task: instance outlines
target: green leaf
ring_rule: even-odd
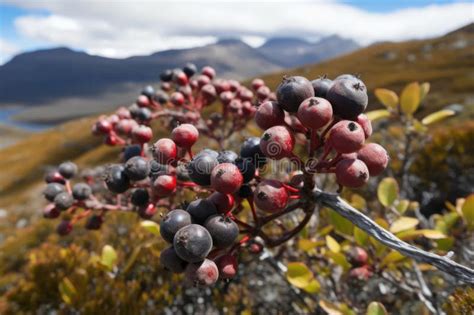
[[[389,264],[397,262],[402,260],[406,258],[406,257],[399,253],[398,251],[393,250],[383,258],[380,265],[382,267],[389,265]]]
[[[118,257],[116,252],[113,247],[109,245],[105,245],[102,250],[101,261],[101,263],[105,266],[110,270],[112,270]]]
[[[456,114],[456,112],[452,110],[446,109],[444,109],[430,114],[425,117],[421,121],[423,125],[430,125],[443,120],[447,118]]]
[[[321,287],[319,281],[315,279],[312,279],[309,284],[305,287],[302,289],[305,291],[312,294],[317,293],[319,292]]]
[[[328,209],[329,213],[329,219],[332,225],[334,226],[335,230],[343,234],[350,235],[352,235],[354,226],[351,221],[350,221],[343,217],[333,210],[332,209]]]
[[[407,85],[403,90],[401,94],[400,103],[402,112],[407,115],[410,116],[415,113],[419,106],[420,102],[420,86],[418,82],[414,82]]]
[[[374,301],[370,303],[367,309],[366,315],[386,315],[388,314],[383,304]]]
[[[58,287],[61,297],[66,304],[72,304],[74,300],[77,295],[77,291],[75,287],[71,281],[66,277],[64,277],[61,282],[60,282]]]
[[[374,89],[374,93],[380,102],[385,106],[390,109],[391,108],[396,108],[398,104],[399,100],[399,99],[396,93],[390,90],[382,88]]]
[[[394,222],[393,222],[391,226],[390,227],[390,232],[395,233],[397,233],[411,229],[415,227],[419,224],[419,220],[415,218],[409,217],[401,217]]]
[[[301,262],[290,262],[287,266],[287,272],[286,276],[288,281],[294,286],[298,288],[303,289],[311,285],[311,283],[314,278],[313,274],[305,264]]]
[[[149,232],[155,235],[160,235],[160,230],[159,226],[156,222],[147,220],[140,222],[140,226]]]
[[[420,85],[420,102],[422,102],[430,90],[430,84],[429,82],[425,82]]]
[[[369,235],[364,231],[356,226],[355,225],[354,232],[354,238],[357,244],[361,246],[365,246],[367,244],[369,237]]]
[[[327,235],[326,238],[326,242],[327,246],[332,252],[339,253],[341,249],[340,245],[339,244],[334,238],[329,235]]]
[[[395,207],[398,212],[402,214],[408,209],[410,202],[409,200],[403,199],[399,201]]]
[[[461,209],[463,217],[467,224],[470,230],[474,229],[474,194],[470,194],[466,199]]]
[[[390,177],[386,177],[388,178],[385,178],[379,183],[377,191],[377,195],[379,200],[381,204],[387,207],[391,206],[398,197],[398,192],[399,190],[398,185],[395,179]]]
[[[391,113],[387,110],[383,109],[379,110],[375,110],[371,111],[365,113],[369,120],[373,122],[374,121],[384,118],[386,118],[390,117]]]
[[[319,246],[320,244],[319,242],[307,239],[299,239],[298,242],[298,246],[299,250],[306,251],[312,250],[313,249]]]

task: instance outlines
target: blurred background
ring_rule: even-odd
[[[408,82],[431,82],[430,93],[417,114],[421,116],[452,105],[459,114],[430,133],[430,139],[439,139],[430,150],[421,152],[415,181],[420,189],[406,193],[429,211],[440,211],[446,199],[454,201],[472,191],[474,186],[474,162],[472,158],[474,130],[474,4],[470,1],[371,1],[203,1],[121,1],[1,0],[0,5],[0,272],[7,276],[0,277],[0,293],[10,292],[20,305],[29,290],[11,293],[11,285],[24,277],[27,256],[47,243],[59,243],[52,226],[39,220],[44,203],[41,196],[41,180],[46,170],[64,160],[72,159],[81,166],[92,166],[113,161],[118,151],[104,146],[101,139],[90,136],[90,126],[98,115],[133,103],[143,86],[150,84],[156,86],[161,71],[193,62],[199,67],[211,65],[221,77],[247,81],[256,76],[263,78],[273,90],[285,74],[303,75],[311,80],[323,75],[333,78],[342,73],[358,73],[369,89],[369,111],[383,107],[373,94],[374,88],[387,88],[399,93]],[[112,228],[103,235],[94,234],[93,243],[101,244],[114,238]],[[438,173],[435,168],[440,165],[449,166]],[[0,298],[0,313],[5,302]]]

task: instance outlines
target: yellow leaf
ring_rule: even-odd
[[[77,291],[75,287],[71,281],[66,277],[64,277],[60,283],[58,288],[60,293],[61,297],[66,304],[72,304],[72,303],[74,299],[77,294]]]
[[[423,236],[429,239],[442,239],[447,237],[445,234],[439,231],[435,230],[425,229],[418,230],[418,234],[419,233]]]
[[[379,110],[375,110],[371,111],[365,113],[369,120],[373,122],[374,121],[384,118],[386,118],[390,117],[391,113],[387,110],[383,109]]]
[[[429,82],[425,82],[420,85],[420,102],[424,100],[424,99],[428,93],[430,89],[430,84]]]
[[[374,93],[380,102],[385,106],[390,109],[391,108],[396,108],[398,104],[399,99],[396,93],[390,90],[382,88],[377,88],[379,89],[375,89]]]
[[[304,288],[309,286],[314,278],[313,274],[305,264],[300,262],[290,262],[287,266],[288,270],[286,276],[288,281],[294,286],[298,288],[304,289]]]
[[[413,119],[413,130],[414,130],[419,133],[424,133],[428,131],[428,128],[424,125],[418,120],[417,119]]]
[[[366,315],[386,315],[388,314],[383,304],[374,301],[370,303],[367,309]]]
[[[339,244],[334,238],[329,235],[327,235],[326,238],[326,243],[328,247],[332,252],[339,253],[341,249],[340,245]]]
[[[299,239],[298,242],[298,248],[303,251],[308,251],[313,249],[320,245],[318,242],[307,239]]]
[[[419,220],[415,218],[407,217],[401,217],[394,222],[393,222],[390,228],[391,233],[396,233],[404,231],[411,229],[415,227],[419,224]]]
[[[461,209],[463,217],[467,224],[469,229],[474,229],[474,194],[470,194],[466,199]]]
[[[426,125],[430,125],[443,120],[447,118],[456,114],[456,112],[452,110],[446,109],[444,109],[439,111],[432,113],[428,115],[422,119],[422,124]]]
[[[392,251],[383,258],[381,262],[381,267],[387,266],[388,265],[402,260],[406,257],[401,254],[397,251],[392,250]]]
[[[411,240],[421,236],[423,236],[429,239],[437,240],[446,238],[446,235],[444,234],[440,231],[434,230],[422,229],[420,230],[406,230],[401,232],[397,234],[397,238],[398,237],[403,240]]]
[[[414,82],[409,84],[402,90],[400,101],[401,108],[403,113],[410,116],[414,113],[416,112],[420,103],[420,86],[418,82]]]
[[[112,270],[114,266],[117,259],[117,254],[113,247],[109,245],[105,245],[102,250],[101,261],[101,263],[105,266],[110,270]]]
[[[351,199],[350,204],[354,207],[359,210],[362,210],[366,208],[366,200],[361,196],[357,194],[353,194],[351,197]]]
[[[149,232],[155,235],[160,235],[160,231],[159,226],[156,222],[147,220],[140,222],[140,226],[147,230]]]
[[[391,206],[398,197],[398,192],[399,190],[398,185],[395,179],[391,177],[386,177],[388,178],[385,178],[379,183],[377,191],[377,195],[379,200],[381,204],[387,207]]]
[[[324,311],[328,313],[328,315],[343,315],[343,314],[339,309],[337,305],[328,301],[323,300],[319,300],[319,305]]]
[[[330,251],[329,251],[324,254],[329,258],[331,258],[334,262],[335,263],[341,266],[345,270],[346,270],[350,269],[351,265],[348,261],[347,262],[346,256],[341,253],[334,252]]]
[[[401,199],[395,207],[399,213],[403,214],[408,208],[410,203],[409,200],[403,199],[402,201]]]
[[[343,234],[348,235],[352,235],[354,226],[352,222],[340,215],[332,209],[328,209],[329,213],[329,219],[332,225],[334,226],[335,230]]]
[[[309,293],[317,293],[319,292],[321,287],[319,281],[315,279],[312,279],[309,284],[305,287],[304,286],[303,290]]]

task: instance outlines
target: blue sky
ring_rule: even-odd
[[[162,1],[140,0],[136,1],[50,0],[4,0],[0,6],[0,65],[17,53],[43,48],[66,46],[98,55],[119,58],[140,54],[147,54],[164,49],[192,47],[213,42],[220,37],[240,37],[250,45],[257,46],[270,36],[295,36],[313,39],[334,34],[353,39],[362,45],[382,40],[404,40],[437,36],[474,21],[474,2],[448,1],[403,0],[395,1],[368,0],[364,1],[311,0],[304,1],[280,0],[271,1],[263,0],[258,2],[242,0],[216,2],[212,0]]]

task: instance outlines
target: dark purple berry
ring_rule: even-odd
[[[130,145],[126,147],[125,148],[123,152],[123,161],[126,162],[131,158],[136,156],[140,156],[142,152],[142,149],[140,145]]]
[[[240,154],[241,158],[250,158],[255,166],[260,167],[264,166],[265,165],[267,161],[266,156],[265,156],[260,148],[260,138],[258,137],[250,137],[245,140],[241,147]]]
[[[212,171],[219,163],[217,159],[218,154],[214,151],[210,150],[206,151],[202,151],[192,159],[188,165],[188,170],[190,178],[196,183],[203,186],[209,186],[211,183],[211,175]]]
[[[58,195],[60,193],[65,192],[65,187],[62,185],[58,183],[53,183],[55,182],[47,184],[47,185],[43,192],[44,197],[48,200],[51,201],[53,201],[57,194]]]
[[[160,74],[160,80],[164,82],[170,82],[173,78],[173,71],[169,69],[168,69],[164,71]]]
[[[234,163],[237,158],[238,158],[238,154],[233,151],[227,150],[223,151],[220,151],[218,154],[217,159],[219,163]]]
[[[217,209],[213,202],[209,200],[205,199],[198,199],[189,203],[189,204],[186,210],[191,216],[193,220],[193,222],[198,224],[202,224],[211,216],[217,214]]]
[[[125,172],[125,169],[123,165],[112,165],[106,170],[105,175],[105,181],[107,188],[111,191],[115,193],[123,193],[128,189],[130,185],[130,181]]]
[[[234,243],[237,238],[239,233],[239,229],[237,225],[233,220],[228,217],[225,217],[221,215],[214,215],[207,219],[204,225],[209,232],[213,240],[213,245],[219,248],[225,248],[230,246]]]
[[[134,190],[133,191],[131,195],[131,203],[136,206],[141,207],[142,207],[148,204],[149,202],[149,194],[147,189],[143,188],[138,188]]]
[[[250,186],[248,185],[242,185],[240,189],[239,188],[238,196],[242,198],[247,198],[251,196],[252,196],[253,192]]]
[[[290,77],[285,77],[282,82],[277,89],[277,100],[279,105],[285,110],[292,113],[297,112],[298,109],[301,103],[306,99],[314,96],[314,90],[312,85],[310,81],[303,77],[299,76],[294,76]]]
[[[125,164],[125,172],[127,176],[130,180],[139,181],[144,179],[148,177],[150,171],[150,167],[148,161],[142,157],[140,156],[135,156],[128,160]]]
[[[58,170],[59,172],[64,178],[69,179],[73,177],[74,177],[78,170],[76,164],[72,162],[63,162],[63,163],[59,165]]]
[[[191,217],[189,213],[183,210],[179,209],[175,209],[167,213],[163,218],[160,223],[160,233],[163,238],[168,242],[172,243],[175,235],[180,229],[191,224]]]
[[[334,81],[326,96],[327,100],[331,103],[335,115],[343,119],[354,119],[366,109],[368,102],[367,88],[363,82],[356,78],[348,78],[344,79],[338,79]]]
[[[63,220],[58,225],[56,229],[57,233],[61,236],[65,236],[71,233],[71,232],[73,228],[72,224],[69,222],[71,221]]]
[[[330,88],[332,84],[332,80],[329,79],[325,77],[322,77],[311,81],[314,91],[316,97],[320,97],[325,98],[327,94],[327,92]]]
[[[86,229],[91,230],[98,230],[100,229],[102,225],[104,220],[102,216],[98,215],[92,215],[87,221],[85,227]]]
[[[183,273],[187,265],[187,263],[178,256],[175,251],[172,245],[162,251],[160,254],[160,264],[164,266],[164,268],[174,273]]]
[[[197,73],[197,68],[195,64],[191,63],[187,63],[183,68],[183,72],[187,75],[188,78],[192,77],[193,75]]]
[[[55,196],[54,201],[55,207],[60,210],[65,210],[69,208],[73,205],[74,201],[73,197],[67,192],[61,192]]]
[[[178,256],[182,259],[188,262],[193,263],[199,262],[205,259],[211,250],[213,245],[212,238],[208,231],[200,225],[195,224],[191,224],[184,227],[179,230],[174,236],[173,245]]]
[[[78,183],[74,185],[72,189],[72,195],[74,199],[79,200],[85,200],[89,198],[92,193],[92,189],[91,188],[88,184],[84,183]]]
[[[239,158],[233,163],[236,165],[243,177],[243,183],[247,183],[253,179],[255,175],[256,168],[251,159],[247,158]]]

